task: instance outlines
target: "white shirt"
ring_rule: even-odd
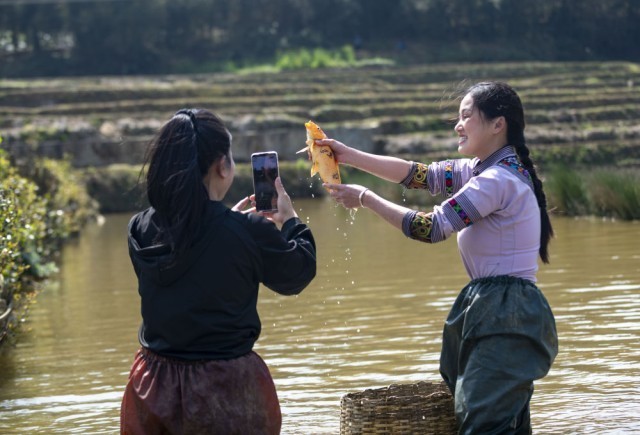
[[[481,162],[477,159],[459,159],[433,163],[428,166],[414,163],[414,167],[402,184],[410,188],[426,188],[434,195],[440,193],[450,197],[430,213],[408,212],[403,220],[403,231],[408,237],[433,243],[447,239],[453,232],[458,232],[458,247],[466,270],[471,279],[503,275],[508,275],[523,278],[535,282],[538,265],[537,260],[540,243],[540,211],[529,174],[518,162],[512,147],[504,147]]]

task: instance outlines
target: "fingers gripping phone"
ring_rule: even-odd
[[[277,211],[277,202],[278,196],[275,184],[275,179],[279,176],[278,155],[274,150],[267,152],[252,153],[251,158],[256,208],[257,211],[268,211],[272,212]]]

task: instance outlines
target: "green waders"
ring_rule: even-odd
[[[440,371],[455,399],[455,411],[460,434],[531,434],[529,404],[533,391],[533,381],[544,377],[548,372],[558,352],[558,343],[554,317],[546,299],[533,282],[509,276],[474,279],[459,294],[447,318],[443,332],[443,344],[440,362]]]

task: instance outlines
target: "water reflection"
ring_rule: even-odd
[[[271,367],[283,406],[283,434],[338,433],[340,397],[345,393],[397,383],[439,379],[438,364],[442,323],[458,291],[467,281],[453,240],[432,247],[411,241],[362,209],[354,215],[326,200],[297,201],[302,217],[311,224],[318,244],[318,277],[299,297],[282,297],[262,288],[259,308],[263,323],[263,334],[256,348]],[[135,283],[126,251],[125,229],[128,216],[108,216],[105,226],[91,226],[80,239],[64,249],[59,283],[48,287],[33,306],[18,345],[0,357],[0,425],[3,433],[117,433],[119,402],[135,349],[139,312]],[[535,433],[632,433],[640,431],[640,411],[636,402],[640,394],[640,273],[639,224],[585,219],[554,219],[557,237],[552,244],[552,264],[541,268],[540,283],[556,315],[562,349],[549,376],[537,384],[532,407]]]

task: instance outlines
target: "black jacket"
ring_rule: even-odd
[[[169,246],[154,244],[158,230],[155,210],[150,208],[134,216],[129,223],[129,253],[138,279],[142,319],[139,335],[141,345],[164,356],[193,360],[234,358],[245,354],[251,350],[261,331],[261,325],[257,310],[259,282],[280,294],[291,295],[300,293],[314,277],[316,272],[315,243],[310,229],[297,218],[286,221],[280,231],[273,223],[258,215],[234,212],[220,202],[210,201],[205,212],[203,228],[190,249],[167,268],[171,254]]]

